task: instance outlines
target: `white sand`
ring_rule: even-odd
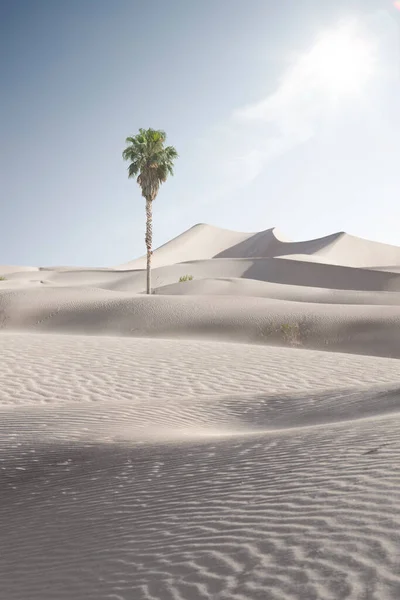
[[[251,235],[198,225],[154,252],[154,296],[144,296],[143,258],[114,269],[0,267],[0,340],[0,600],[399,600],[400,591],[400,249],[340,234],[293,244],[272,230]],[[194,280],[178,284],[179,276],[193,274]]]

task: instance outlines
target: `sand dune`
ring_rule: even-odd
[[[242,296],[261,297],[273,299],[332,304],[396,305],[400,305],[400,292],[371,292],[355,290],[316,288],[298,285],[276,284],[264,281],[239,278],[221,278],[195,279],[188,281],[183,286],[180,282],[155,288],[155,294],[174,295],[219,295]]]
[[[0,600],[397,600],[400,596],[400,249],[340,233],[304,242],[289,242],[273,228],[253,235],[198,225],[154,251],[153,295],[146,296],[143,258],[115,268],[27,267],[0,267],[0,377]],[[178,282],[183,275],[193,275],[192,281]]]
[[[301,242],[290,242],[275,228],[256,233],[240,233],[213,227],[205,224],[199,224],[162,246],[154,252],[154,266],[158,267],[185,261],[215,258],[268,258],[280,256],[303,255],[327,262],[343,266],[358,267],[372,267],[387,264],[400,265],[400,248],[355,237],[342,232],[337,233],[317,239]],[[117,267],[124,269],[145,268],[145,257]]]
[[[0,265],[0,276],[22,272],[22,273],[39,271],[38,267],[23,266],[7,265]]]
[[[154,295],[150,297],[90,288],[48,288],[43,286],[22,292],[14,289],[0,295],[0,323],[4,331],[20,331],[95,335],[99,334],[108,335],[222,339],[231,341],[302,347],[400,358],[400,306],[381,303],[376,305],[301,302],[248,296],[210,295],[195,296],[187,295]]]
[[[355,268],[280,258],[257,258],[251,259],[240,258],[236,259],[215,259],[184,262],[154,269],[152,279],[155,288],[179,282],[180,276],[191,275],[194,279],[226,278],[241,278],[280,284],[343,290],[376,291],[400,291],[400,273],[360,268]],[[1,282],[1,290],[7,289],[14,284],[19,286],[21,281],[28,286],[38,282],[55,286],[92,286],[119,291],[145,292],[146,271],[137,269],[132,271],[98,270],[82,270],[19,272],[8,274],[6,282]]]

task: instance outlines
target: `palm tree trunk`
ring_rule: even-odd
[[[147,294],[151,294],[151,267],[152,245],[152,201],[148,198],[146,198],[146,235],[145,239],[147,251]]]

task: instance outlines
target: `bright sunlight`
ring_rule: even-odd
[[[362,89],[372,74],[375,65],[374,46],[373,42],[351,25],[347,24],[329,32],[324,33],[305,57],[304,67],[315,80],[315,84],[322,86],[327,92],[337,95],[358,93]]]

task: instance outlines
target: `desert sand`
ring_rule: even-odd
[[[399,600],[400,589],[400,248],[358,238],[341,232],[315,240],[292,243],[274,229],[252,234],[235,232],[199,224],[153,252],[153,295],[145,295],[144,257],[112,268],[32,267],[0,266],[0,365],[0,600]]]

